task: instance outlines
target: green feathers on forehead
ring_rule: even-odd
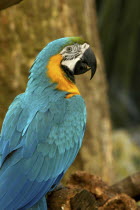
[[[87,43],[88,42],[80,37],[71,37],[69,38],[71,43],[72,44],[76,43],[81,44]]]

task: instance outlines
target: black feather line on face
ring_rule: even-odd
[[[61,67],[65,73],[68,79],[74,83],[75,83],[75,78],[73,72],[71,71],[70,70],[67,66],[63,65],[61,65]]]
[[[80,53],[77,53],[73,54],[68,54],[64,56],[63,60],[72,60],[76,58],[80,55]]]

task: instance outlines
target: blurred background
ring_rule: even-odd
[[[90,77],[88,73],[77,77],[76,81],[81,93],[85,100],[88,114],[87,121],[87,128],[82,148],[74,163],[68,172],[66,178],[74,171],[78,169],[85,170],[100,176],[109,183],[113,183],[139,170],[140,168],[140,86],[140,57],[139,53],[140,31],[140,1],[136,0],[118,0],[114,1],[110,0],[39,0],[24,0],[14,6],[4,9],[7,1],[2,0],[0,4],[0,100],[0,128],[8,107],[16,95],[24,91],[26,86],[29,70],[36,56],[43,47],[49,42],[60,37],[71,36],[80,36],[88,40],[96,54],[98,66],[96,74],[91,82]]]

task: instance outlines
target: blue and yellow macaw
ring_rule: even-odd
[[[75,80],[74,75],[82,74],[91,69],[91,79],[96,71],[96,59],[88,43],[78,37],[68,37],[56,40],[50,43],[40,52],[30,70],[30,74],[26,89],[24,93],[17,96],[9,108],[3,123],[0,139],[0,210],[34,209],[43,210],[47,209],[45,194],[55,188],[60,181],[66,171],[74,160],[81,146],[82,140],[84,134],[86,121],[86,110],[84,101],[79,92],[75,84]]]

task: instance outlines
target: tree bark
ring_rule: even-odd
[[[125,194],[121,193],[118,194],[105,183],[103,182],[101,178],[91,174],[84,172],[79,171],[74,174],[71,177],[68,183],[66,188],[63,188],[57,191],[52,192],[47,198],[49,210],[58,210],[62,209],[69,210],[78,210],[76,209],[85,210],[109,210],[113,209],[124,210],[134,210],[138,209],[136,203],[132,198]]]
[[[88,91],[90,86],[91,88],[90,92],[93,93],[93,97],[87,97],[87,101],[88,117],[87,125],[90,129],[89,132],[91,135],[89,143],[88,142],[85,144],[89,144],[88,154],[90,155],[90,159],[85,162],[85,167],[82,169],[90,172],[94,172],[95,170],[97,158],[95,158],[95,162],[93,163],[92,170],[89,170],[88,163],[86,168],[86,163],[87,163],[94,158],[94,147],[97,147],[99,150],[99,155],[98,157],[100,161],[100,171],[103,176],[104,180],[109,181],[113,175],[108,173],[111,171],[112,163],[112,151],[111,132],[110,117],[109,112],[107,90],[108,89],[106,80],[106,76],[104,70],[104,63],[102,53],[99,36],[95,1],[89,0],[84,2],[84,17],[83,21],[84,23],[85,35],[93,47],[96,53],[97,60],[98,66],[96,76],[93,84],[89,83],[86,88]],[[94,128],[93,123],[96,123]],[[87,158],[87,155],[82,157]],[[85,93],[85,98],[87,95]],[[97,112],[94,111],[97,110]],[[84,85],[84,80],[83,83]],[[98,92],[97,90],[98,87]]]
[[[134,174],[130,176],[129,176],[126,178],[117,183],[116,183],[109,188],[111,189],[118,193],[124,193],[128,195],[137,201],[139,201],[140,199],[140,172]]]

